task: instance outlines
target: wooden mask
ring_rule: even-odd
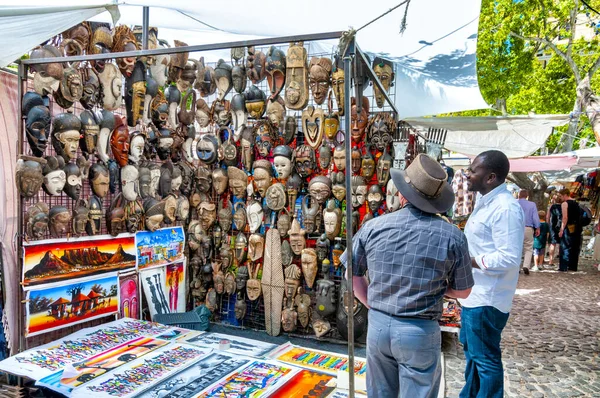
[[[228,272],[225,276],[224,287],[225,291],[228,295],[232,295],[234,294],[236,290],[236,286],[235,277],[233,273],[232,272]]]
[[[234,206],[235,208],[235,212],[233,216],[233,221],[237,230],[239,231],[243,231],[247,223],[247,219],[246,208],[245,204],[243,202],[239,202]]]
[[[396,130],[396,123],[393,117],[390,113],[379,113],[370,119],[367,129],[367,141],[379,151],[383,151],[389,148],[393,141],[393,135]]]
[[[331,181],[329,177],[323,176],[317,176],[312,178],[308,186],[310,194],[320,205],[325,203],[326,200],[330,197],[331,193]]]
[[[285,287],[285,297],[289,300],[293,300],[300,284],[301,274],[301,269],[295,264],[291,264],[284,269],[285,281],[284,279]]]
[[[313,149],[317,149],[321,143],[323,138],[324,118],[324,114],[322,109],[313,107],[311,104],[302,112],[302,126],[307,144]]]
[[[302,202],[302,213],[304,225],[306,232],[310,234],[314,232],[317,228],[317,217],[319,213],[320,206],[317,200],[309,193],[303,197]],[[308,200],[310,196],[310,207],[308,204]]]
[[[306,246],[305,237],[306,231],[300,227],[298,220],[294,217],[291,228],[289,232],[290,240],[290,245],[294,254],[300,255],[302,251]]]
[[[305,108],[308,102],[309,97],[308,92],[308,78],[307,51],[303,46],[303,42],[291,43],[287,52],[285,92],[285,104],[287,108],[295,110],[300,110]]]
[[[267,207],[272,210],[278,211],[284,208],[286,203],[286,190],[283,184],[277,183],[268,188],[266,194],[266,199]]]
[[[362,108],[360,112],[358,112],[358,107],[356,103],[356,99],[352,96],[351,117],[351,131],[352,141],[357,144],[361,142],[363,138],[369,121],[368,117],[369,111],[369,102],[367,97],[362,97]]]
[[[317,274],[318,270],[317,259],[317,254],[314,248],[306,248],[302,250],[301,258],[302,264],[302,270],[306,283],[309,288],[313,287]]]
[[[247,305],[243,297],[243,294],[239,293],[237,295],[236,302],[234,306],[234,311],[236,319],[241,320],[245,317],[247,309]]]
[[[246,259],[248,252],[248,241],[246,237],[243,233],[239,233],[236,237],[235,241],[234,250],[236,259],[238,264],[243,264]]]
[[[316,104],[321,105],[326,99],[329,91],[331,79],[332,63],[331,59],[325,57],[321,58],[313,57],[310,62],[309,67],[309,86],[314,100]]]
[[[295,299],[295,303],[297,307],[298,319],[299,322],[302,327],[305,328],[307,327],[310,321],[311,315],[311,299],[309,295],[303,292],[302,287],[298,287],[298,292]]]
[[[258,272],[260,269],[260,264],[253,265],[255,266],[250,265],[249,272],[250,270],[250,278],[246,283],[246,292],[248,297],[252,302],[259,298],[262,293],[261,281],[257,278]]]
[[[329,321],[322,319],[315,319],[317,320],[313,320],[312,325],[313,329],[315,332],[316,337],[321,337],[328,333],[331,329],[331,325],[330,325]]]
[[[263,235],[259,233],[254,233],[249,237],[248,250],[248,254],[251,262],[255,262],[263,257],[265,241]]]
[[[379,57],[375,57],[373,64],[373,70],[376,76],[377,76],[386,92],[388,92],[393,83],[395,76],[392,62],[388,60]],[[384,104],[384,96],[376,85],[373,85],[373,89],[376,101],[376,103],[379,108],[383,108]]]
[[[286,61],[286,57],[284,52],[274,46],[271,46],[266,55],[266,63],[267,79],[271,94],[270,99],[275,99],[282,90],[285,83]]]
[[[293,332],[296,328],[297,317],[298,315],[294,308],[292,304],[291,306],[283,309],[282,314],[282,318],[281,322],[283,330],[287,332]]]
[[[342,213],[341,209],[336,207],[334,200],[329,200],[326,208],[323,213],[323,217],[325,229],[326,234],[328,239],[332,240],[339,235],[341,229],[342,217]]]
[[[247,174],[243,171],[235,167],[230,166],[232,167],[228,167],[227,171],[229,179],[229,186],[231,191],[234,196],[240,199],[245,199],[247,191],[246,190],[248,183],[248,178]]]
[[[28,208],[27,212],[25,216],[26,221],[27,225],[26,229],[28,238],[38,239],[42,239],[48,230],[49,218],[49,210],[48,205],[42,202],[39,202],[34,205]]]

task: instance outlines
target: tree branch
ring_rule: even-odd
[[[526,37],[511,31],[510,34],[511,36],[519,38],[526,41],[533,41],[539,43],[544,44],[551,48],[555,53],[565,60],[570,67],[575,77],[577,85],[581,81],[581,77],[578,69],[572,57],[568,56],[565,52],[561,51],[556,45],[549,40],[545,38],[531,37]]]
[[[570,11],[569,26],[570,31],[570,35],[568,41],[566,55],[571,58],[572,52],[573,43],[576,33],[576,24],[577,12],[579,8],[579,0],[575,0],[573,7]]]
[[[591,81],[591,79],[600,66],[600,56],[599,56],[594,63],[587,73],[590,79]]]

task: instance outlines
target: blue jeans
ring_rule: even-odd
[[[504,379],[500,345],[502,331],[510,315],[490,306],[472,308],[462,307],[462,326],[460,332],[460,341],[463,345],[466,359],[465,380],[465,385],[460,394],[460,398],[502,398],[504,393],[503,386]]]
[[[370,310],[367,340],[367,390],[369,398],[377,397],[430,398],[437,397],[440,386],[441,372],[440,362],[441,344],[441,333],[437,321],[412,318],[393,317],[375,310]]]

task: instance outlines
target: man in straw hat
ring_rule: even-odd
[[[440,364],[441,336],[438,322],[442,314],[442,299],[444,295],[452,297],[467,297],[473,285],[472,269],[466,238],[460,230],[436,214],[445,212],[452,207],[454,200],[453,192],[447,181],[447,174],[439,164],[426,155],[419,155],[405,171],[391,169],[391,176],[398,192],[401,210],[369,220],[354,237],[352,247],[354,288],[357,298],[370,308],[367,341],[367,389],[369,397],[388,397],[397,396],[414,398],[438,396],[441,374]],[[346,265],[346,252],[341,259]],[[364,276],[368,270],[369,282]]]
[[[475,284],[469,297],[460,301],[463,306],[460,339],[464,347],[466,359],[465,379],[466,383],[460,394],[460,398],[473,397],[499,398],[503,397],[503,372],[500,347],[501,333],[507,322],[518,280],[521,256],[523,248],[525,229],[525,220],[522,208],[506,187],[505,180],[508,174],[510,165],[507,157],[500,151],[493,150],[481,153],[474,160],[466,173],[470,191],[478,192],[475,208],[468,221],[465,230],[472,262]]]

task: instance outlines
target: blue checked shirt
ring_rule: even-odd
[[[375,218],[366,223],[353,238],[352,246],[353,264],[353,276],[363,276],[368,271],[369,282],[368,291],[368,304],[371,308],[393,316],[415,317],[436,320],[440,319],[442,312],[442,299],[449,285],[454,290],[465,290],[472,287],[474,283],[467,241],[463,233],[457,228],[436,215],[423,212],[410,204],[396,212]],[[341,258],[342,264],[346,264],[346,251]]]

